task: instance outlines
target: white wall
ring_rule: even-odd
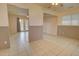
[[[28,9],[29,9],[29,25],[32,26],[39,26],[43,25],[43,13],[49,13],[47,14],[55,15],[55,13],[51,10],[50,10],[43,8],[42,7],[37,5],[37,4],[30,3],[26,4],[28,3],[25,4],[21,3],[11,3],[9,4],[14,5],[21,8]]]
[[[8,17],[7,4],[1,3],[0,4],[0,49],[7,48],[11,47],[10,46],[9,36],[8,29]],[[6,41],[7,44],[5,44]]]
[[[24,16],[28,16],[28,10],[27,9],[19,8],[15,6],[11,5],[8,5],[8,12],[11,14],[19,15]]]
[[[57,17],[55,16],[51,16],[49,17],[47,16],[45,17],[43,22],[44,22],[43,28],[43,32],[48,34],[57,35]]]
[[[0,3],[0,26],[8,26],[8,13],[7,8],[7,4],[2,3],[1,5]]]
[[[27,9],[29,9],[29,25],[32,26],[39,26],[43,25],[43,12],[41,7],[34,4],[19,4],[21,3],[17,4],[16,3],[14,4],[9,4],[12,5],[22,8]]]
[[[9,26],[10,34],[14,34],[17,33],[17,16],[15,15],[10,14],[8,15],[9,19]]]

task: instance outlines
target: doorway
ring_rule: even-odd
[[[17,31],[20,32],[25,32],[29,30],[28,22],[28,18],[17,18]]]
[[[46,34],[53,35],[57,35],[57,16],[45,13],[44,12],[43,19],[43,33]]]
[[[25,49],[26,46],[29,43],[29,38],[28,38],[29,37],[29,9],[18,8],[20,7],[14,6],[14,5],[8,5],[8,18],[9,18],[9,33],[10,33],[10,46],[13,48],[14,48],[14,49],[17,48],[18,50],[15,51],[17,51],[20,50],[18,48],[22,48]],[[17,47],[16,47],[17,46]]]

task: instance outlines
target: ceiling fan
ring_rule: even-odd
[[[63,7],[63,4],[61,3],[50,3],[48,7],[49,9],[53,9],[54,11],[59,8]]]

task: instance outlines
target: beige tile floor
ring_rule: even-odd
[[[29,43],[28,38],[28,32],[20,32],[22,33],[18,33],[14,35],[11,37],[10,38],[10,46],[12,46],[8,49],[4,49],[0,50],[0,55],[3,56],[78,56],[79,54],[79,40],[78,39],[74,39],[63,37],[59,37],[46,34],[44,34],[43,39],[42,39],[35,41]]]

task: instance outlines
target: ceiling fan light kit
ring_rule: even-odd
[[[58,3],[52,3],[52,5],[58,5]]]

